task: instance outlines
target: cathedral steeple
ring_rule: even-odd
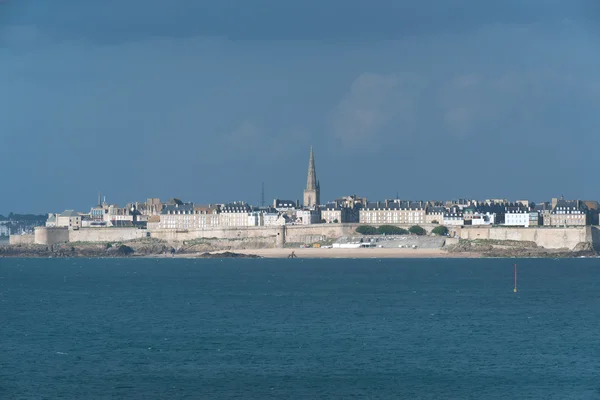
[[[308,190],[312,190],[316,189],[317,185],[316,174],[314,162],[314,155],[312,145],[310,148],[309,162],[308,169],[307,184],[306,189]]]
[[[317,180],[316,173],[313,150],[312,145],[310,148],[309,163],[308,167],[307,184],[306,188],[304,192],[304,207],[314,207],[319,205],[320,201],[320,184]]]

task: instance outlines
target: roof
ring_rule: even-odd
[[[176,213],[180,212],[183,213],[192,213],[194,209],[194,207],[193,203],[182,203],[180,204],[169,204],[165,206],[161,212],[163,215],[171,213]]]
[[[211,214],[215,213],[218,211],[218,207],[215,205],[204,205],[198,204],[193,206],[194,211],[199,211],[200,213]]]
[[[446,212],[446,208],[441,206],[435,206],[431,207],[426,208],[426,212],[430,214],[433,213],[444,213]]]
[[[251,207],[246,203],[243,203],[239,202],[237,203],[232,203],[226,204],[221,207],[221,211],[225,213],[247,213],[252,211]]]
[[[62,217],[76,217],[81,215],[77,212],[73,210],[65,210],[59,215]]]
[[[554,208],[553,213],[557,210],[563,210],[574,211],[572,210],[584,211],[586,208],[585,204],[577,200],[567,200],[562,199],[558,200],[555,207]]]
[[[285,200],[275,199],[274,204],[276,208],[280,208],[289,207],[293,208],[296,207],[296,201],[290,200]]]

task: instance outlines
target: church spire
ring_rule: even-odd
[[[308,169],[307,184],[306,189],[309,190],[315,190],[317,186],[316,174],[314,160],[314,158],[313,149],[311,145],[310,149],[309,164]]]
[[[304,192],[304,205],[309,207],[313,207],[319,204],[320,198],[320,186],[318,180],[317,182],[313,149],[311,145],[310,151],[308,171],[307,180],[307,184],[306,188]]]

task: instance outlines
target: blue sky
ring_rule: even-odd
[[[569,198],[600,199],[595,171],[600,150],[600,6],[588,0],[508,0],[501,2],[477,0],[414,1],[390,0],[299,1],[263,0],[244,1],[156,0],[5,0],[0,2],[0,151],[2,187],[0,212],[47,212],[73,208],[84,211],[94,204],[99,191],[118,204],[152,197],[179,198],[202,203],[242,200],[258,205],[263,181],[267,198],[302,198],[310,144],[314,148],[323,201],[353,193],[376,200],[398,196],[404,199],[492,198],[545,200],[563,194]]]

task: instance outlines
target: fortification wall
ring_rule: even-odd
[[[464,227],[457,229],[457,233],[461,239],[480,239],[501,240],[530,241],[535,243],[539,246],[549,249],[573,249],[579,243],[593,242],[591,226],[584,227],[531,227],[527,228],[521,227]]]
[[[9,240],[9,244],[17,246],[17,245],[21,245],[34,244],[35,242],[35,236],[33,235],[10,235]]]
[[[34,232],[35,238],[35,244],[46,245],[51,246],[56,244],[68,242],[69,240],[69,232],[67,228],[55,227],[37,227]]]
[[[134,228],[80,228],[82,229],[69,231],[68,242],[111,242],[132,240],[146,237],[146,230]]]
[[[251,227],[229,228],[216,228],[200,230],[179,231],[173,230],[155,230],[149,231],[152,238],[156,238],[173,242],[180,242],[203,238],[231,239],[254,238],[266,238],[273,241],[274,245],[282,248],[285,241],[285,226],[277,227]]]

